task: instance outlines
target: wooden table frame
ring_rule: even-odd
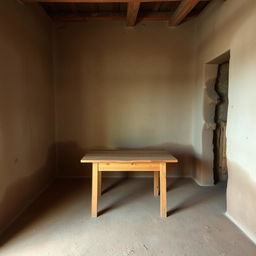
[[[148,160],[124,160],[120,161],[116,160],[100,160],[86,159],[85,157],[80,161],[83,163],[92,163],[92,194],[91,217],[98,217],[98,198],[101,194],[102,178],[102,172],[109,171],[113,172],[114,171],[152,171],[154,174],[154,185],[153,190],[154,196],[159,196],[159,189],[160,191],[160,217],[167,217],[167,200],[166,177],[166,162],[176,163],[177,159],[170,155],[173,159],[166,159],[154,161]],[[160,187],[159,184],[159,175],[160,177]]]

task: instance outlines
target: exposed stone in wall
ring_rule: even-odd
[[[226,63],[220,64],[218,68],[218,73],[215,85],[215,90],[218,96],[218,102],[215,109],[215,117],[216,128],[214,132],[213,142],[214,144],[214,178],[215,182],[227,180],[227,169],[226,146],[226,130],[227,122],[228,100],[228,84],[229,68],[229,64],[227,61]]]
[[[227,121],[228,100],[228,76],[229,68],[229,64],[228,62],[220,65],[219,66],[218,75],[217,80],[215,85],[215,89],[218,95],[219,95],[218,104],[216,107],[215,120],[216,123],[225,122]]]

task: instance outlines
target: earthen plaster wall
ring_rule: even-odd
[[[256,207],[255,201],[256,195],[256,167],[255,163],[256,147],[256,103],[255,99],[256,91],[256,78],[255,74],[256,66],[256,35],[255,31],[256,17],[256,1],[252,0],[238,0],[228,1],[216,0],[210,4],[197,21],[197,29],[195,34],[197,39],[197,77],[195,83],[194,93],[193,122],[193,138],[197,161],[197,167],[194,176],[197,181],[204,185],[209,185],[213,183],[212,168],[212,151],[210,147],[210,136],[212,127],[207,122],[207,113],[204,112],[213,101],[205,99],[205,92],[209,84],[216,74],[210,64],[206,64],[230,49],[229,92],[229,103],[227,125],[227,150],[228,172],[227,203],[227,213],[251,238],[256,240],[256,217],[255,219]]]
[[[156,148],[167,149],[180,159],[180,164],[169,166],[168,174],[174,176],[191,176],[193,168],[192,125],[192,110],[194,63],[193,33],[195,29],[192,22],[176,28],[169,28],[167,23],[141,23],[133,28],[127,28],[123,22],[93,22],[89,23],[72,23],[58,24],[56,28],[56,97],[58,164],[59,176],[89,176],[92,170],[79,163],[80,159],[86,151],[91,149],[144,148]]]
[[[55,173],[54,127],[54,98],[52,52],[52,25],[49,19],[39,6],[35,5],[24,5],[14,0],[0,0],[0,7],[0,126],[0,232],[6,228],[10,223],[38,194],[52,179]]]

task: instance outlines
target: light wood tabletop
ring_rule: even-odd
[[[89,152],[81,159],[81,163],[105,162],[160,162],[158,161],[169,163],[167,162],[174,163],[178,162],[178,160],[167,151],[161,150],[106,150],[104,151],[93,151]]]
[[[92,217],[97,217],[98,213],[97,206],[98,208],[98,198],[101,194],[102,175],[102,171],[154,171],[154,195],[157,196],[159,195],[159,172],[160,174],[160,216],[165,217],[167,216],[167,203],[166,180],[166,163],[176,163],[179,161],[167,151],[161,150],[105,150],[103,151],[93,151],[89,152],[81,159],[81,163],[92,163]]]

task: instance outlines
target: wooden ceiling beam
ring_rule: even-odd
[[[140,2],[136,2],[132,1],[134,2],[129,2],[128,4],[127,13],[127,17],[126,22],[127,26],[135,26],[136,24],[137,17],[139,10],[140,6]]]
[[[126,12],[91,12],[93,13],[89,13],[77,15],[78,14],[74,15],[64,14],[66,15],[51,14],[50,16],[54,22],[67,22],[86,21],[84,22],[91,21],[124,21],[126,18]]]
[[[170,22],[169,20],[169,25],[172,26],[176,26],[180,24],[186,17],[191,11],[200,1],[201,0],[182,0],[177,9],[171,17]]]
[[[77,12],[78,11],[76,6],[75,3],[72,3],[70,8],[71,8],[72,11],[75,15]]]
[[[161,2],[155,2],[153,7],[153,11],[159,11],[161,4]]]
[[[20,0],[23,1],[25,3],[45,2],[48,3],[118,3],[116,2],[121,3],[134,2],[138,2],[138,0]],[[140,0],[140,2],[175,2],[179,1],[181,2],[183,0]],[[212,0],[210,0],[198,0],[202,2],[208,2]]]
[[[65,15],[51,14],[51,16],[52,20],[56,22],[73,22],[86,21],[84,22],[91,21],[125,21],[127,17],[127,13],[125,12],[93,12],[95,13],[78,14],[74,15],[74,14],[67,15],[66,13]],[[137,20],[138,22],[151,21],[168,21],[170,17],[170,13],[168,12],[145,12],[137,16]],[[187,16],[186,20],[190,19],[195,18],[195,16]]]

